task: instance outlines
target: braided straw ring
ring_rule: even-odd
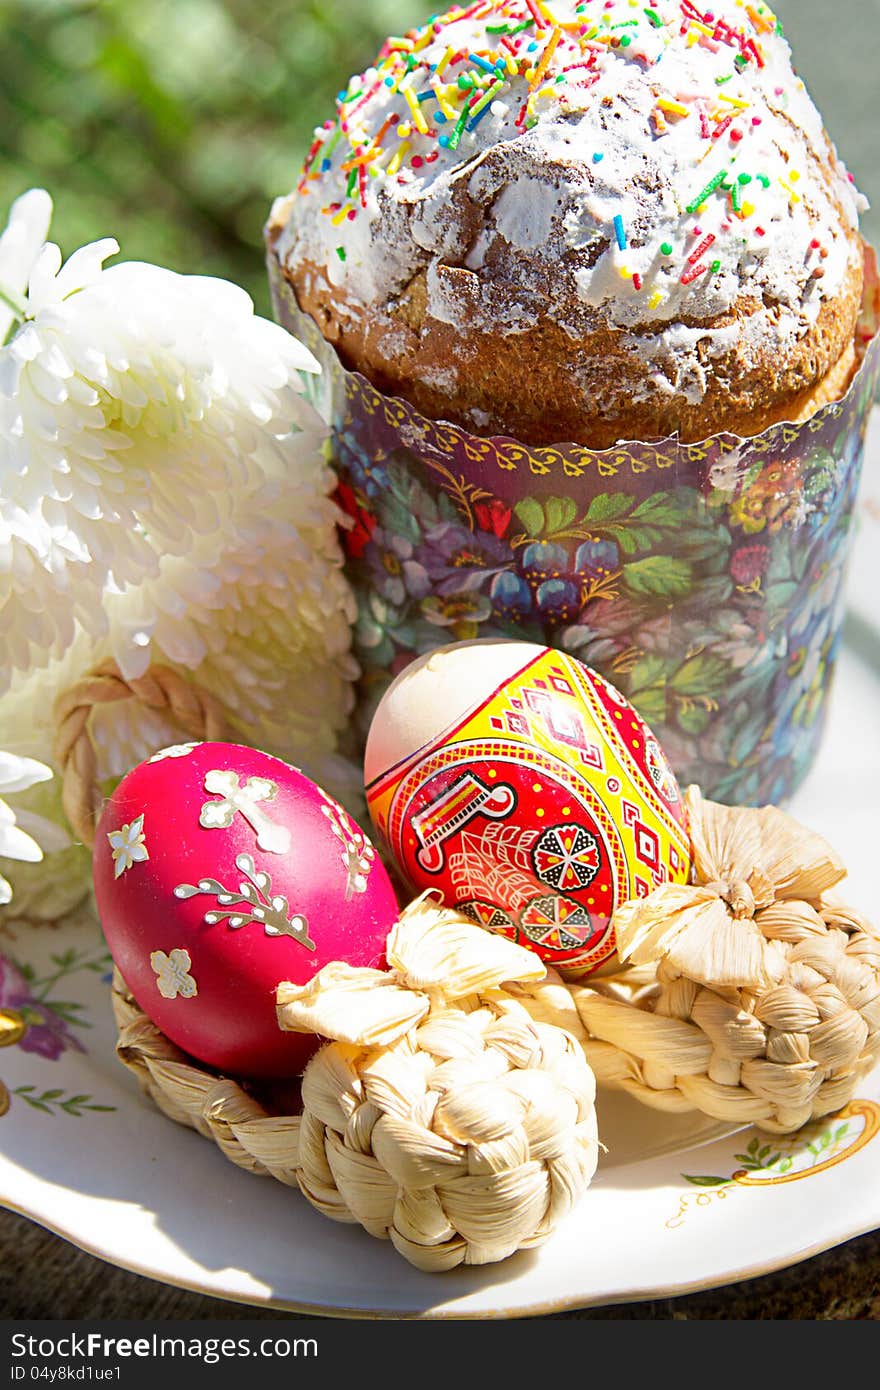
[[[373,1236],[388,1238],[408,1261],[427,1272],[493,1261],[542,1242],[577,1201],[593,1177],[598,1155],[594,1079],[578,1041],[565,1029],[534,1018],[506,985],[517,980],[527,985],[543,977],[544,968],[534,954],[420,898],[408,907],[387,940],[388,972],[331,963],[305,986],[279,985],[278,1016],[282,1029],[317,1033],[332,1040],[310,1062],[302,1079],[302,1115],[275,1116],[238,1085],[200,1066],[177,1050],[137,1007],[117,974],[113,1001],[119,1030],[118,1053],[165,1114],[211,1138],[234,1164],[300,1188],[315,1209],[340,1222],[358,1223]]]
[[[842,1108],[880,1056],[880,933],[830,893],[846,871],[827,843],[775,808],[728,808],[703,801],[695,787],[687,792],[695,876],[694,885],[664,885],[649,896],[623,905],[614,917],[619,954],[634,966],[634,988],[627,988],[627,973],[569,988],[588,1035],[584,1051],[601,1082],[626,1091],[652,1107],[672,1111],[696,1109],[722,1120],[784,1134]],[[644,981],[641,966],[655,969],[653,988],[637,990]]]
[[[114,660],[108,660],[78,681],[59,697],[55,707],[56,735],[54,754],[62,779],[62,804],[73,831],[84,844],[91,848],[103,798],[100,790],[97,755],[90,729],[90,718],[94,709],[117,701],[134,699],[147,708],[165,713],[190,737],[200,741],[229,739],[232,733],[220,702],[202,688],[165,665],[153,665],[143,676],[125,680]]]

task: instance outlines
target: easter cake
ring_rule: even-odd
[[[481,435],[507,434],[532,445],[568,439],[600,450],[620,439],[701,438],[723,430],[750,436],[783,419],[798,421],[845,392],[856,366],[854,336],[862,292],[861,200],[793,66],[781,25],[763,0],[716,0],[707,8],[687,0],[579,0],[487,0],[451,10],[385,43],[375,63],[339,92],[336,115],[318,128],[295,191],[275,205],[268,229],[270,259],[345,365],[364,374],[380,391],[406,398],[428,417],[449,420]]]

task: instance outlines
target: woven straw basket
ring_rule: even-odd
[[[238,1083],[218,1077],[179,1052],[136,1006],[117,972],[114,982],[114,1006],[119,1030],[118,1053],[165,1114],[213,1139],[232,1163],[299,1188],[316,1209],[335,1220],[360,1223],[371,1235],[390,1239],[406,1260],[429,1272],[500,1260],[518,1249],[539,1245],[578,1200],[592,1178],[598,1155],[594,1078],[577,1041],[554,1023],[535,1021],[502,982],[540,980],[544,969],[533,954],[421,899],[407,909],[387,940],[388,973],[335,963],[324,968],[307,987],[279,986],[279,1022],[283,1028],[334,1038],[310,1061],[302,1080],[302,1114],[275,1116]]]
[[[278,1024],[331,1039],[310,1063],[302,1080],[302,1113],[280,1116],[251,1089],[215,1074],[176,1049],[137,1006],[117,973],[113,991],[121,1057],[165,1114],[211,1138],[236,1165],[298,1187],[319,1211],[391,1240],[402,1256],[429,1272],[496,1260],[543,1240],[590,1184],[598,1154],[594,1078],[665,1112],[698,1110],[723,1121],[784,1134],[844,1106],[880,1054],[880,934],[834,895],[846,869],[827,843],[775,808],[733,809],[707,802],[693,786],[686,795],[694,864],[692,885],[667,885],[618,909],[614,921],[621,965],[615,974],[567,985],[532,954],[421,898],[407,908],[388,940],[389,973],[329,965],[306,987],[279,986]],[[222,712],[211,699],[162,667],[129,684],[107,666],[86,679],[60,703],[58,757],[64,772],[65,804],[76,832],[90,844],[100,803],[89,733],[90,708],[107,699],[138,698],[167,711],[192,738],[229,737]]]
[[[686,794],[694,862],[693,886],[665,885],[647,898],[625,904],[614,916],[619,955],[633,967],[610,979],[569,988],[589,1037],[584,1049],[599,1080],[668,1112],[697,1109],[731,1124],[755,1123],[768,1132],[786,1133],[843,1107],[880,1055],[880,936],[869,923],[837,900],[833,891],[847,871],[826,842],[777,809],[729,808],[705,801],[694,786]]]

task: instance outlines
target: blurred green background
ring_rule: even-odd
[[[67,253],[97,236],[116,235],[125,258],[153,260],[182,271],[221,274],[247,287],[262,312],[269,312],[262,262],[261,230],[271,199],[292,187],[313,126],[331,112],[334,93],[349,74],[369,64],[385,35],[422,20],[438,7],[416,0],[240,0],[0,0],[0,215],[14,196],[35,183],[47,187],[57,204],[52,234]],[[778,7],[802,72],[858,182],[880,210],[880,164],[875,137],[880,0],[779,0]],[[878,211],[865,219],[869,235],[880,240]]]

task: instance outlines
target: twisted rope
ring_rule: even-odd
[[[102,804],[96,750],[90,730],[90,718],[95,709],[118,701],[135,699],[146,708],[165,714],[191,738],[199,741],[229,739],[230,727],[220,702],[201,687],[166,666],[154,665],[143,676],[126,680],[113,660],[109,660],[78,681],[59,697],[55,707],[56,733],[54,756],[62,778],[62,802],[66,816],[76,836],[89,847],[93,844],[95,828]]]
[[[390,973],[328,965],[308,986],[279,986],[280,1026],[337,1035],[310,1061],[302,1081],[302,1115],[274,1115],[235,1082],[218,1077],[184,1055],[146,1018],[116,973],[113,988],[119,1055],[164,1113],[213,1140],[233,1164],[298,1187],[315,1208],[336,1221],[358,1223],[375,1237],[387,1238],[409,1262],[428,1272],[499,1260],[519,1249],[539,1245],[579,1198],[593,1176],[598,1154],[594,1081],[580,1045],[563,1028],[533,1020],[521,1003],[499,985],[499,977],[535,978],[535,957],[446,912],[413,904],[389,937]]]

